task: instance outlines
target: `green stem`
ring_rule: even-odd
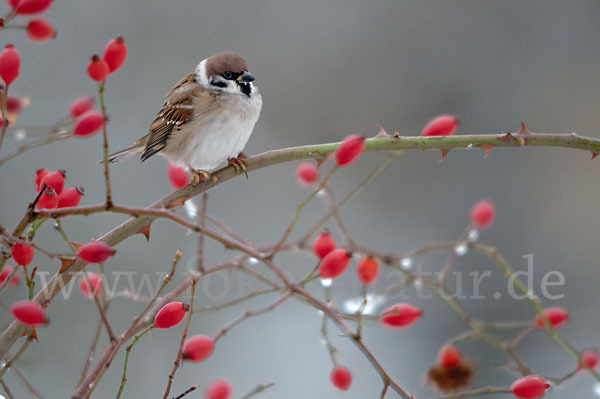
[[[119,389],[115,399],[120,399],[126,383],[127,381],[127,368],[128,364],[129,356],[134,345],[138,342],[140,338],[148,332],[152,330],[155,327],[152,325],[146,329],[139,334],[134,337],[131,344],[126,347],[126,352],[123,369],[121,381]]]

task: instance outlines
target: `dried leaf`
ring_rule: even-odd
[[[61,258],[63,257],[59,258],[61,262],[61,266],[59,272],[60,273],[62,273],[69,269],[75,262],[76,260],[76,258]]]
[[[440,151],[441,153],[441,157],[438,162],[442,162],[445,158],[446,156],[450,151],[450,149],[441,149]]]
[[[148,224],[148,225],[144,227],[139,231],[138,230],[137,234],[141,234],[145,236],[147,241],[148,242],[149,242],[151,229],[151,224]]]
[[[494,145],[490,144],[480,144],[476,146],[485,152],[485,154],[484,159],[488,158],[488,157],[490,153],[495,147]]]

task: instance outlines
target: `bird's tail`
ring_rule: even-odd
[[[139,143],[135,143],[130,146],[122,150],[109,155],[108,158],[108,162],[112,164],[120,162],[125,160],[137,154],[143,153],[144,146]],[[104,161],[100,161],[101,164]]]

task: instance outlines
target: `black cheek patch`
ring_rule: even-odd
[[[250,84],[246,83],[239,83],[238,81],[238,86],[240,87],[240,91],[249,97],[250,97],[251,92],[252,88],[251,88]]]

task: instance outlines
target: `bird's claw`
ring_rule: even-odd
[[[211,176],[212,175],[208,172],[204,170],[200,170],[190,169],[190,171],[192,175],[192,184],[197,185],[206,181],[210,180]]]
[[[242,153],[241,153],[237,156],[239,157],[231,158],[228,161],[228,165],[233,166],[233,167],[236,171],[237,174],[241,173],[242,171],[245,175],[247,180],[248,179],[246,155]]]

